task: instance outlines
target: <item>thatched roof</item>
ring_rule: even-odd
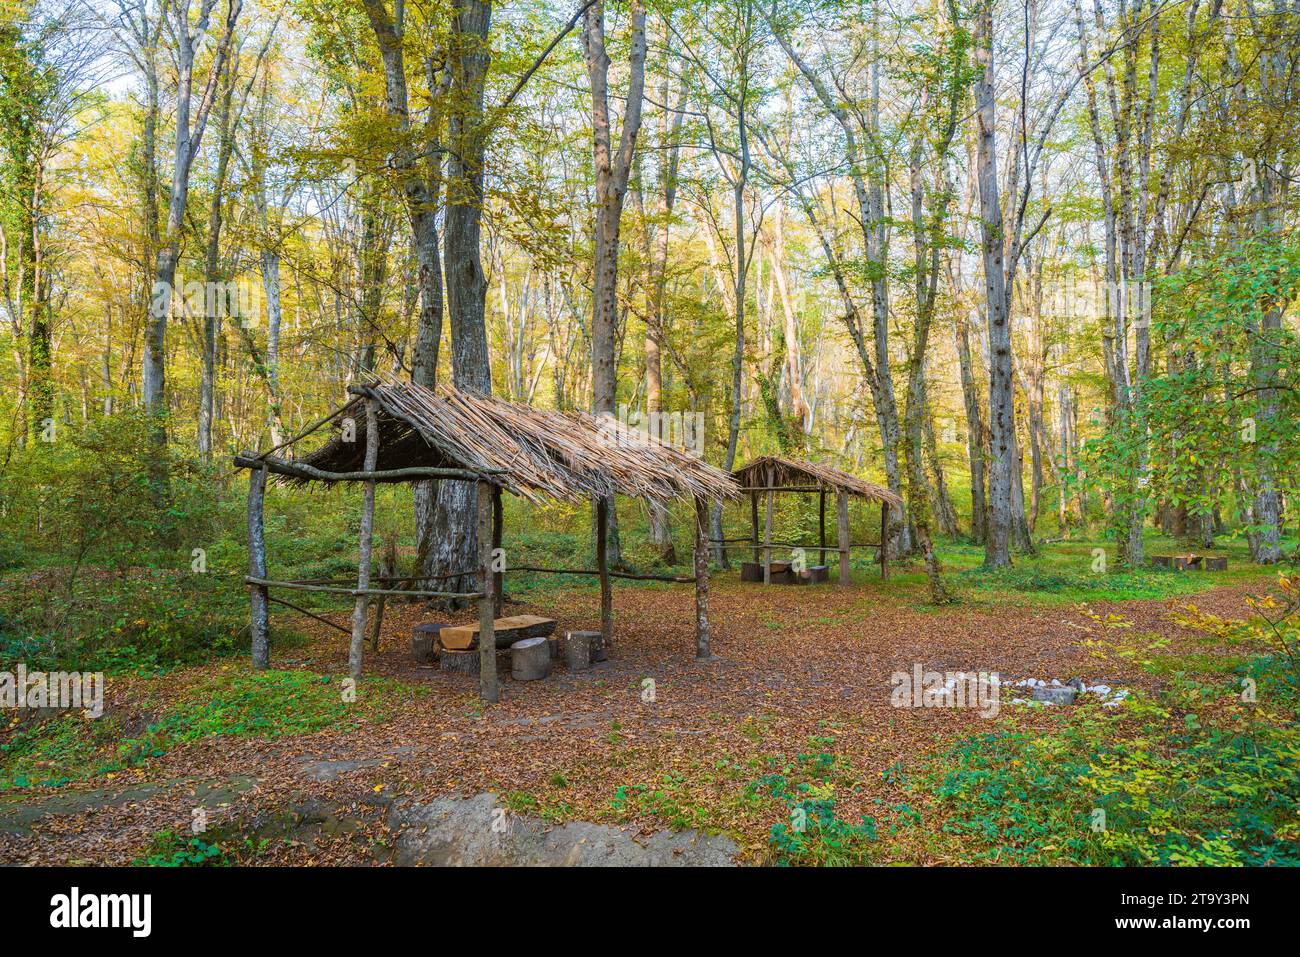
[[[790,460],[775,456],[765,456],[754,460],[731,474],[743,488],[817,486],[889,504],[900,509],[903,505],[902,499],[888,489],[823,464]]]
[[[352,390],[360,394],[331,417],[337,433],[344,418],[352,418],[356,431],[353,441],[343,441],[341,433],[297,461],[327,472],[354,472],[363,469],[366,440],[364,396],[375,399],[380,437],[376,467],[379,471],[413,467],[452,468],[489,473],[489,479],[508,491],[536,502],[543,498],[577,500],[614,493],[664,502],[677,498],[699,496],[711,501],[738,497],[740,491],[731,476],[685,451],[650,441],[639,431],[618,431],[612,422],[581,412],[548,412],[486,396],[448,389],[433,390],[406,382],[390,381]]]

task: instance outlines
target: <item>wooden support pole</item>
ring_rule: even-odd
[[[881,528],[879,552],[882,580],[888,581],[887,554],[887,532],[889,505],[883,502],[881,516]]]
[[[596,554],[601,592],[601,631],[606,650],[612,645],[612,592],[608,565],[607,548],[607,541],[610,507],[613,499],[601,497],[597,501],[596,511],[597,517]]]
[[[305,608],[272,595],[268,594],[267,600],[272,603],[278,604],[291,609],[312,618],[349,636],[351,635],[351,629],[323,617]]]
[[[266,561],[264,527],[264,496],[267,479],[267,469],[261,468],[250,471],[247,524],[248,528],[250,577],[264,578],[266,573]],[[266,585],[250,584],[250,620],[252,661],[255,668],[264,669],[269,668],[269,636],[268,591]]]
[[[353,613],[352,634],[349,652],[349,674],[353,680],[359,680],[362,673],[363,656],[369,598],[364,592],[370,588],[371,564],[374,522],[375,482],[369,479],[364,486],[364,500],[360,525],[359,560],[357,594]],[[376,469],[379,439],[377,412],[374,400],[367,398],[365,407],[366,415],[366,433],[365,470],[372,471]]]
[[[500,617],[502,612],[503,598],[503,567],[504,556],[501,551],[503,536],[503,507],[501,490],[499,486],[493,486],[492,513],[492,543],[494,567],[493,595],[494,609],[495,616]]]
[[[696,658],[706,660],[712,658],[710,643],[710,629],[708,599],[709,584],[708,521],[708,506],[704,498],[696,497],[695,502],[695,519],[694,564],[696,595]]]
[[[379,595],[375,605],[374,612],[372,616],[370,642],[372,653],[378,653],[387,596]],[[381,560],[381,571],[380,582],[388,582],[393,580],[393,576],[396,570],[393,566],[393,561],[395,554],[395,542],[390,542]]]
[[[819,554],[818,565],[826,565],[826,491],[824,487],[819,491]]]
[[[849,562],[850,553],[849,539],[848,494],[841,489],[837,494],[838,537],[839,551],[839,585],[846,586],[850,583]]]
[[[750,496],[752,533],[751,538],[753,549],[753,562],[757,564],[761,561],[761,555],[759,543],[758,495],[758,492],[751,492]]]
[[[311,481],[350,482],[374,480],[388,482],[408,482],[426,479],[440,479],[470,481],[477,481],[488,475],[501,474],[501,469],[485,469],[478,471],[458,469],[415,467],[384,470],[367,470],[351,472],[335,472],[317,469],[300,462],[293,462],[273,457],[259,458],[247,451],[234,457],[233,462],[236,467],[252,469],[266,468],[272,473]]]
[[[771,584],[771,556],[775,492],[769,490],[766,494],[766,504],[763,561],[763,580],[765,585]]]
[[[492,535],[493,487],[485,481],[477,484],[477,537],[479,574],[483,596],[479,601],[480,624],[478,637],[479,653],[480,698],[487,703],[499,702],[499,694],[496,670],[496,645],[494,629],[494,593],[495,576],[492,570]]]

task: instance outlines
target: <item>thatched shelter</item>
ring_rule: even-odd
[[[624,577],[696,583],[696,656],[709,658],[707,515],[711,503],[741,497],[735,479],[686,452],[651,440],[643,433],[621,427],[613,420],[578,412],[545,412],[492,397],[392,381],[350,387],[351,400],[295,438],[266,452],[237,455],[234,464],[251,470],[249,500],[250,584],[254,664],[266,668],[269,658],[267,603],[272,601],[307,612],[269,594],[271,587],[341,592],[355,596],[349,663],[353,676],[360,676],[369,597],[399,595],[477,600],[479,607],[480,694],[487,701],[498,700],[493,619],[499,612],[503,574],[513,569],[599,577],[602,594],[602,633],[607,646],[612,636],[612,577]],[[475,591],[370,587],[375,484],[383,482],[418,482],[430,480],[475,482],[478,490],[476,567],[442,578],[477,580]],[[266,573],[263,509],[265,483],[269,474],[295,484],[361,482],[366,488],[361,524],[359,573],[355,589],[332,582],[289,582],[272,580]],[[597,569],[494,568],[493,552],[502,545],[502,491],[534,501],[595,499]],[[694,578],[611,572],[606,559],[606,528],[614,494],[665,502],[687,497],[696,503]],[[291,450],[303,439],[327,426],[334,433],[322,446],[297,458]],[[417,574],[403,582],[429,582]],[[271,454],[288,448],[290,457]],[[384,586],[400,579],[379,579]]]
[[[877,547],[882,578],[888,578],[886,549],[890,508],[902,510],[903,499],[888,489],[824,464],[792,460],[774,456],[763,456],[732,472],[744,493],[749,495],[751,506],[751,543],[754,564],[762,563],[763,582],[768,583],[772,580],[771,551],[773,547],[802,548],[819,551],[819,564],[824,565],[828,549],[826,539],[826,499],[829,492],[836,496],[838,527],[839,583],[846,586],[849,582],[849,557],[851,549],[857,547]],[[819,497],[819,542],[817,546],[772,542],[772,527],[775,496],[779,493],[817,493]],[[848,500],[852,496],[881,503],[881,533],[879,542],[850,543],[849,538]],[[758,497],[761,493],[766,497],[765,531],[762,546],[759,541]]]

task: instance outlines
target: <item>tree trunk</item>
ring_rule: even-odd
[[[604,0],[596,0],[584,13],[583,43],[592,100],[593,145],[596,179],[596,203],[592,307],[592,411],[598,416],[616,414],[617,373],[616,362],[616,333],[618,321],[617,283],[621,217],[641,120],[646,55],[645,10],[640,0],[631,2],[631,34],[629,91],[616,154],[613,147],[610,123],[608,76],[610,61],[605,46]],[[611,565],[622,565],[616,512],[611,501],[605,546]]]
[[[1010,566],[1010,541],[1013,523],[1013,470],[1016,466],[1015,418],[1012,392],[1011,325],[1005,284],[1004,235],[996,157],[995,72],[994,68],[991,0],[982,0],[976,11],[974,36],[976,65],[975,90],[977,128],[977,163],[990,363],[989,417],[992,459],[989,475],[989,494],[985,565],[991,568]]]
[[[453,17],[452,96],[453,110],[449,118],[446,210],[444,231],[446,288],[452,343],[452,379],[456,389],[491,395],[492,383],[485,322],[486,281],[481,262],[480,245],[483,192],[483,161],[486,132],[484,125],[484,88],[489,62],[488,36],[492,8],[489,0],[466,0]],[[470,482],[440,482],[436,487],[432,528],[424,568],[425,575],[442,575],[474,569],[476,554],[475,493]]]

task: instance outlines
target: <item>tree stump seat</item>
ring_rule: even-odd
[[[455,650],[443,649],[439,655],[439,671],[479,675],[481,670],[480,656],[476,650]]]
[[[440,631],[446,626],[436,623],[424,623],[413,626],[411,644],[413,656],[418,663],[425,664],[430,664],[434,661]]]
[[[512,677],[519,681],[540,680],[549,676],[551,665],[551,653],[547,638],[542,636],[520,639],[511,645],[511,655]]]
[[[495,619],[493,623],[495,642],[497,649],[509,649],[514,642],[527,638],[550,636],[555,630],[556,620],[528,614]],[[441,628],[439,635],[440,646],[445,650],[462,651],[477,647],[480,624]]]
[[[816,565],[808,567],[797,575],[796,583],[801,584],[807,584],[824,583],[829,582],[829,566],[823,565]]]

